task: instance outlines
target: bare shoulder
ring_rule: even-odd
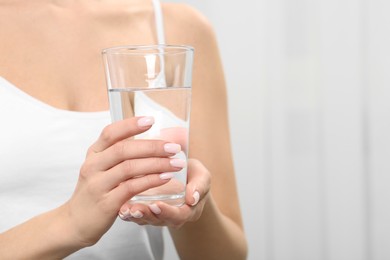
[[[187,4],[179,3],[163,3],[163,8],[167,37],[169,42],[171,38],[174,41],[184,41],[184,44],[189,44],[198,45],[210,44],[210,41],[214,41],[215,37],[215,34],[212,26],[208,19],[198,10],[192,6]]]
[[[182,3],[164,3],[162,4],[165,14],[172,18],[176,18],[178,20],[177,21],[193,23],[196,25],[201,25],[205,26],[209,25],[209,23],[206,17],[198,10],[194,7],[188,4]]]

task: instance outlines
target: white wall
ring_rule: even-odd
[[[249,260],[390,260],[390,50],[390,0],[246,0],[236,1],[214,0],[206,1],[182,0],[200,9],[210,19],[216,31],[222,54],[228,85],[231,130],[240,197],[246,231],[249,241]],[[174,259],[172,251],[168,251],[166,260]]]

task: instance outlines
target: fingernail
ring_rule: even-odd
[[[167,172],[169,173],[161,173],[159,176],[161,177],[159,178],[165,180],[170,179],[174,177],[174,175],[175,174],[171,173]]]
[[[150,210],[155,214],[159,214],[161,213],[161,209],[157,206],[159,205],[154,204],[150,204],[152,205],[149,205]]]
[[[184,168],[186,165],[186,161],[182,159],[178,159],[174,158],[176,159],[171,159],[170,162],[171,166],[180,168]]]
[[[198,191],[196,191],[193,193],[194,203],[191,204],[191,206],[195,206],[199,201],[200,197],[200,195]]]
[[[129,219],[127,218],[131,217],[130,210],[127,208],[124,212],[123,210],[118,213],[119,217],[124,220]]]
[[[137,123],[139,127],[148,127],[154,124],[154,118],[150,116],[145,116],[147,117],[143,117],[138,120]]]
[[[131,216],[135,218],[142,218],[143,216],[142,212],[141,212],[138,210],[133,213],[131,211]]]
[[[171,153],[175,154],[181,151],[181,146],[179,144],[171,143],[167,143],[164,145],[164,149],[167,153]]]

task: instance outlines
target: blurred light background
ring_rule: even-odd
[[[238,1],[212,0],[206,1],[176,0],[194,6],[208,18],[214,27],[218,40],[225,70],[228,88],[231,134],[240,199],[245,228],[249,243],[249,260],[390,260],[390,24],[390,0],[242,0]],[[166,246],[166,260],[178,259],[169,240]]]

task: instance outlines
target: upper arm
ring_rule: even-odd
[[[227,106],[227,96],[224,75],[215,33],[207,19],[194,9],[186,5],[167,4],[164,9],[168,44],[181,44],[192,45],[195,49],[193,74],[192,105],[190,128],[190,157],[198,159],[208,168],[212,176],[211,193],[221,211],[237,223],[242,226],[238,200],[230,140]]]

